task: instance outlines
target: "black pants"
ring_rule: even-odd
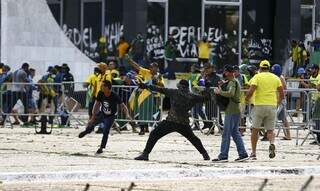
[[[100,148],[105,148],[107,143],[110,130],[114,122],[115,118],[115,116],[114,115],[106,117],[100,112],[99,114],[98,112],[95,123],[88,126],[87,126],[85,131],[88,133],[91,133],[94,129],[95,126],[101,123],[103,123],[103,134],[100,146]]]
[[[156,128],[151,132],[146,145],[144,152],[145,153],[149,154],[158,140],[168,134],[173,132],[177,132],[188,139],[197,150],[202,154],[207,153],[207,152],[203,146],[201,141],[193,132],[190,126],[176,123],[165,120],[161,122],[160,122]]]
[[[25,92],[21,92],[9,91],[5,93],[3,98],[4,108],[4,113],[11,113],[13,108],[19,99],[22,103],[24,107],[24,114],[27,114],[27,105],[28,107],[27,100],[27,95]],[[28,121],[28,116],[21,116],[21,119],[24,123]],[[3,119],[7,118],[6,117],[6,115],[3,115]]]

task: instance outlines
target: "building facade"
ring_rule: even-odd
[[[125,37],[128,42],[132,41],[139,32],[145,39],[147,55],[161,62],[164,56],[164,50],[163,46],[169,34],[173,35],[177,44],[177,59],[182,66],[177,69],[182,71],[189,62],[196,62],[198,54],[196,43],[205,34],[214,45],[212,52],[211,61],[220,65],[229,64],[238,64],[242,61],[247,60],[252,63],[256,63],[262,59],[268,59],[281,64],[289,57],[290,41],[294,39],[304,42],[307,47],[313,39],[320,38],[320,0],[283,0],[279,1],[273,0],[151,0],[46,0],[56,21],[70,41],[94,62],[103,61],[101,54],[102,49],[107,49],[107,55],[110,59],[116,55],[116,47],[121,36]]]

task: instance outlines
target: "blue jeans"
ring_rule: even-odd
[[[113,124],[115,119],[115,115],[109,116],[107,117],[102,114],[103,113],[98,113],[96,119],[95,123],[87,127],[85,131],[88,133],[91,133],[94,129],[94,127],[100,123],[103,123],[103,136],[101,141],[100,148],[105,148],[107,143],[110,130]]]
[[[225,115],[224,128],[222,136],[222,139],[220,153],[218,157],[220,159],[228,159],[228,156],[230,144],[230,137],[232,136],[233,139],[236,145],[239,156],[240,157],[247,157],[248,155],[245,149],[243,141],[240,133],[239,130],[240,114],[233,114],[229,115]]]

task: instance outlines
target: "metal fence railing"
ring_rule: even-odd
[[[53,83],[36,83],[32,84],[26,83],[6,83],[1,85],[0,98],[0,106],[3,120],[7,121],[11,118],[8,116],[18,116],[22,122],[26,122],[32,120],[29,118],[43,116],[50,117],[49,124],[56,123],[68,126],[72,125],[85,125],[89,119],[88,114],[89,104],[92,98],[90,91],[82,82],[72,82],[68,83],[57,84]],[[152,124],[159,121],[162,117],[162,103],[163,97],[159,94],[150,92],[146,90],[141,90],[134,86],[119,86],[113,85],[112,91],[116,92],[127,106],[133,118],[135,123],[150,123]],[[116,121],[119,125],[123,125],[131,121],[119,110]],[[17,85],[20,89],[13,87]]]
[[[60,84],[52,83],[5,83],[0,86],[0,99],[1,115],[4,121],[8,123],[9,116],[18,116],[23,123],[31,120],[46,117],[49,124],[56,124],[64,126],[72,126],[77,127],[80,125],[86,125],[88,120],[88,109],[91,98],[90,90],[85,86],[83,82],[61,83]],[[112,90],[118,94],[122,100],[127,106],[132,116],[134,123],[154,124],[163,118],[163,103],[164,97],[159,94],[139,89],[135,86],[130,86],[114,85]],[[289,123],[290,131],[295,130],[295,135],[297,145],[301,130],[313,130],[313,122],[312,110],[315,98],[319,93],[314,89],[288,88],[285,99],[287,112],[286,118]],[[191,120],[192,124],[209,128],[207,132],[203,131],[201,132],[208,134],[216,127],[220,132],[222,128],[224,112],[220,111],[214,98],[206,103],[196,105],[191,112]],[[244,129],[252,128],[251,115],[252,105],[241,102],[242,119],[247,123],[240,127]],[[131,121],[127,119],[123,113],[119,110],[116,121],[118,126],[125,126]],[[276,128],[280,130],[286,129],[281,121],[278,121]],[[247,90],[241,90],[242,98]]]

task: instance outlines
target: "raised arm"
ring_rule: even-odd
[[[176,90],[162,87],[152,85],[148,85],[141,83],[139,85],[140,90],[141,89],[146,89],[150,91],[158,92],[165,95],[169,97],[173,95]]]
[[[127,55],[126,56],[126,57],[128,60],[129,65],[133,67],[135,71],[136,69],[137,73],[141,68],[138,64]]]

